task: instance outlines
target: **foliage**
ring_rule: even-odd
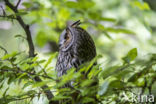
[[[43,60],[39,60],[37,56],[33,58],[29,58],[25,57],[26,58],[18,59],[22,56],[22,53],[13,53],[4,55],[1,59],[0,63],[1,77],[0,76],[1,84],[1,88],[8,86],[3,92],[1,92],[2,96],[0,100],[1,103],[4,104],[15,101],[19,100],[30,99],[31,100],[36,97],[40,98],[41,95],[45,93],[39,88],[46,84],[50,85],[49,88],[56,94],[52,100],[65,100],[64,104],[65,102],[79,103],[105,103],[118,102],[123,103],[127,102],[118,97],[120,95],[124,92],[127,94],[131,92],[132,94],[137,88],[141,93],[145,93],[145,89],[147,89],[149,94],[153,93],[152,92],[152,88],[153,82],[156,78],[155,73],[156,58],[156,54],[151,54],[147,60],[139,60],[133,61],[137,55],[136,49],[131,49],[128,53],[123,59],[123,65],[118,65],[113,66],[103,69],[97,65],[93,66],[89,74],[86,70],[97,60],[95,60],[89,64],[85,64],[79,71],[75,73],[75,68],[69,70],[67,74],[58,79],[54,71],[48,71],[52,67],[48,67],[54,56],[53,54],[47,61]],[[13,83],[16,84],[18,83],[22,89],[17,95],[10,95],[7,93]],[[40,76],[44,81],[40,82],[36,82],[32,79],[36,76]],[[73,85],[67,88],[62,87],[67,83],[71,83],[71,81]],[[36,73],[32,72],[32,67],[39,71]],[[125,57],[133,60],[125,61]],[[25,89],[29,89],[28,91]]]
[[[57,53],[56,50],[52,50],[47,59],[45,56],[48,56],[38,50],[34,53],[34,57],[30,57],[31,48],[28,44],[21,45],[29,47],[29,56],[27,53],[27,49],[8,52],[7,47],[0,46],[1,55],[0,60],[0,104],[13,104],[17,103],[28,104],[32,103],[36,104],[41,101],[44,104],[48,104],[49,100],[46,92],[50,90],[54,96],[51,100],[54,101],[62,101],[62,103],[83,104],[124,104],[139,103],[130,101],[124,99],[123,93],[132,98],[131,94],[150,95],[156,95],[155,89],[156,75],[156,52],[154,39],[156,39],[155,34],[155,25],[147,18],[155,14],[150,8],[147,3],[140,0],[129,0],[125,1],[119,0],[118,1],[112,0],[105,0],[102,4],[103,0],[45,0],[32,0],[24,1],[20,0],[16,3],[14,3],[14,0],[9,0],[12,4],[18,4],[17,7],[18,12],[13,12],[9,6],[2,7],[2,21],[6,20],[12,22],[15,26],[17,25],[16,20],[18,21],[17,17],[21,17],[25,24],[20,26],[25,30],[26,34],[22,32],[18,33],[17,31],[11,32],[17,34],[13,37],[23,40],[18,44],[24,43],[25,39],[29,43],[26,28],[29,32],[29,26],[32,33],[32,38],[36,48],[42,48],[51,42],[56,44],[51,44],[51,47],[57,47],[56,43],[57,43],[61,32],[65,27],[66,22],[68,22],[80,19],[83,23],[81,26],[89,32],[93,38],[96,44],[98,54],[101,54],[92,61],[81,66],[78,72],[75,68],[69,69],[67,74],[59,78],[57,78],[54,65],[56,60]],[[146,33],[150,34],[151,39],[147,39]],[[72,85],[68,87],[64,87],[67,83]],[[41,81],[36,81],[36,77],[39,77]],[[141,55],[144,51],[146,55]],[[93,65],[97,61],[98,65]]]

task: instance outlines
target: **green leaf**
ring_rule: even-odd
[[[0,89],[2,89],[4,84],[4,81],[3,81],[0,86]]]
[[[82,102],[83,104],[91,102],[89,103],[94,102],[95,102],[95,99],[90,97],[84,97],[82,100]]]
[[[116,22],[117,20],[113,18],[103,17],[101,17],[100,20],[110,22]]]
[[[9,86],[4,92],[2,96],[5,98],[6,94],[9,89]]]
[[[90,71],[87,76],[88,76],[89,79],[95,78],[95,77],[99,75],[99,74],[102,70],[103,69],[98,67],[101,65],[95,65],[97,66],[93,66],[93,67]]]
[[[83,9],[89,9],[89,8],[94,6],[96,4],[91,0],[78,0],[78,6]]]
[[[0,68],[3,64],[4,63],[0,61]]]
[[[25,83],[22,89],[24,89],[29,86],[33,84],[32,82],[28,82],[26,83]]]
[[[140,77],[138,75],[142,74],[139,72],[135,73],[128,79],[128,82],[133,82],[138,81],[136,80]]]
[[[24,63],[21,65],[20,64],[20,68],[24,70],[26,70],[30,68],[30,64]]]
[[[92,12],[94,11],[90,11],[88,14],[91,19],[101,21],[114,22],[116,22],[116,19],[112,18],[104,17],[101,15],[103,14],[96,11]]]
[[[97,28],[101,30],[103,32],[109,32],[118,33],[122,33],[134,35],[136,34],[132,31],[128,29],[120,28],[106,27],[101,24],[98,24]]]
[[[123,87],[127,84],[119,80],[114,80],[114,82],[113,80],[109,86],[113,88],[125,88]]]
[[[117,80],[117,78],[113,77],[109,76],[111,77],[109,77],[106,79],[104,81],[102,85],[101,87],[100,85],[100,88],[98,92],[99,95],[104,95],[106,93],[109,86],[113,81]]]
[[[150,8],[148,4],[149,3],[144,2],[134,1],[132,5],[136,6],[137,7],[142,10],[150,10]]]
[[[18,16],[20,16],[28,14],[27,12],[20,12],[15,14]]]
[[[12,75],[9,76],[8,83],[9,84],[10,84],[16,79],[15,75],[10,74]]]
[[[46,60],[40,60],[36,62],[40,63],[39,64],[46,62]]]
[[[94,6],[95,4],[93,1],[89,0],[78,0],[77,2],[73,1],[70,1],[66,2],[66,6],[70,8],[71,8],[84,9],[82,10],[86,9],[90,9],[89,8]]]
[[[57,95],[58,96],[53,96],[55,97],[51,99],[55,101],[57,100],[57,101],[65,99],[73,99],[71,98],[73,97],[69,96]]]
[[[32,95],[38,93],[34,90],[30,90],[26,93],[29,95]]]
[[[60,91],[58,92],[64,93],[62,92],[67,92],[68,90],[68,92],[72,90],[69,88],[62,88],[58,90]]]
[[[38,58],[39,57],[34,57],[32,60],[32,62],[36,62]]]
[[[68,1],[67,3],[66,1],[66,6],[68,6],[70,8],[77,8],[78,6],[77,2],[72,1]]]
[[[11,67],[4,65],[0,68],[2,69],[6,69],[8,70],[13,69]]]
[[[99,55],[97,56],[93,59],[92,60],[89,64],[85,70],[85,72],[88,72],[93,66],[93,64],[95,64],[98,58],[102,57],[102,55]]]
[[[38,63],[35,63],[31,64],[29,68],[30,68],[30,69],[35,67],[38,66]]]
[[[124,62],[125,63],[129,63],[134,60],[135,60],[135,59],[137,56],[137,50],[138,49],[134,48],[130,50],[126,56],[122,58]]]
[[[2,60],[6,60],[10,58],[14,57],[19,53],[16,52],[14,52],[10,54],[6,54],[6,55],[2,57]]]
[[[134,35],[136,34],[132,31],[128,29],[121,28],[117,28],[107,27],[109,28],[104,28],[104,30],[110,32],[119,33],[132,34],[133,35],[134,33]]]
[[[27,38],[22,35],[18,34],[13,37],[17,38],[19,38],[17,37],[25,39]]]
[[[136,85],[140,87],[143,87],[145,83],[145,82],[144,78],[140,78],[136,81]]]
[[[32,3],[27,2],[23,2],[22,5],[26,7],[27,8],[28,8],[32,7]]]
[[[135,71],[131,69],[133,68],[129,67],[124,68],[126,69],[120,71],[117,73],[115,73],[115,77],[119,78],[117,79],[122,79],[126,78],[129,74],[130,73]]]
[[[95,81],[93,79],[89,79],[87,80],[88,79],[84,80],[85,81],[81,82],[81,87],[84,87],[89,86]]]
[[[47,84],[48,83],[52,82],[50,81],[44,81],[40,82],[36,82],[35,85],[34,83],[32,87],[41,87]]]
[[[24,73],[20,75],[17,79],[21,79],[22,77],[27,76],[27,73]]]
[[[37,33],[36,40],[37,44],[41,47],[43,47],[46,43],[48,41],[46,33],[43,31],[41,31]]]
[[[156,64],[154,65],[152,65],[152,69],[156,72]]]
[[[107,38],[112,39],[112,37],[105,31],[103,31],[106,37],[109,37]]]
[[[56,53],[52,54],[44,66],[44,68],[45,70],[48,66],[56,56],[57,55],[57,51]]]
[[[98,92],[99,95],[101,95],[105,94],[108,88],[109,84],[109,82],[107,81],[105,81],[100,88],[100,90]]]
[[[76,78],[78,79],[81,75],[81,73],[79,72],[74,71],[77,69],[73,68],[69,69],[71,70],[67,70],[67,74],[64,74],[61,78],[60,76],[61,81],[60,79],[59,83],[57,83],[56,87],[61,87],[62,86],[73,79],[77,79]]]
[[[108,77],[113,74],[114,74],[115,71],[119,68],[121,67],[119,66],[111,66],[113,67],[109,67],[105,69],[102,71],[101,72],[99,75],[100,78],[104,78],[104,79]]]

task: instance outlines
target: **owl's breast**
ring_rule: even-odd
[[[60,52],[58,58],[56,66],[56,69],[58,73],[58,76],[63,76],[61,75],[65,74],[68,69],[72,68],[72,63],[71,65],[72,59],[72,57],[70,52]]]

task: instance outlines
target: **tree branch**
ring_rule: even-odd
[[[29,48],[29,57],[35,57],[35,52],[33,51],[35,51],[32,39],[31,34],[29,27],[29,25],[25,24],[22,18],[20,17],[22,16],[16,15],[18,12],[19,14],[18,8],[17,10],[19,3],[20,5],[21,0],[19,0],[16,6],[15,6],[8,1],[10,0],[4,0],[5,4],[11,9],[13,9],[11,10],[15,13],[16,17],[16,19],[24,30],[26,34]],[[59,104],[59,102],[57,101],[52,101],[53,95],[51,91],[46,89],[49,87],[46,85],[45,85],[41,87],[46,95],[49,101],[49,104]],[[35,76],[34,79],[36,82],[41,82],[43,81],[39,78],[41,77]]]
[[[22,18],[21,17],[21,16],[15,14],[19,13],[18,9],[14,6],[7,0],[4,0],[6,5],[11,9],[12,9],[16,16],[16,20],[17,20],[24,30],[27,36],[27,39],[29,47],[29,57],[34,57],[35,55],[34,50],[34,46],[32,41],[31,34],[29,27],[29,25],[25,24]]]

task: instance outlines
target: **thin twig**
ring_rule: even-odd
[[[3,7],[4,6],[0,6],[0,7],[2,10],[2,15],[0,15],[0,17],[4,18],[11,19],[11,20],[16,19],[14,15],[13,14],[9,15],[7,15]]]
[[[9,69],[0,69],[1,72],[12,72],[17,74],[18,73],[27,73],[27,75],[31,75],[40,76],[41,77],[50,79],[55,81],[57,80],[49,76],[43,75],[39,75],[35,73],[30,72],[21,70]]]
[[[0,15],[0,17],[9,19],[13,20],[14,19],[18,19],[12,15],[6,16],[8,15],[3,16],[5,15]]]
[[[2,6],[0,6],[1,10],[2,8],[3,14],[5,17],[6,13]]]
[[[6,55],[8,53],[6,49],[1,46],[0,45],[0,49],[2,49],[5,53]]]
[[[18,0],[17,5],[16,3],[16,8],[17,10],[19,5],[21,1],[22,0]]]

